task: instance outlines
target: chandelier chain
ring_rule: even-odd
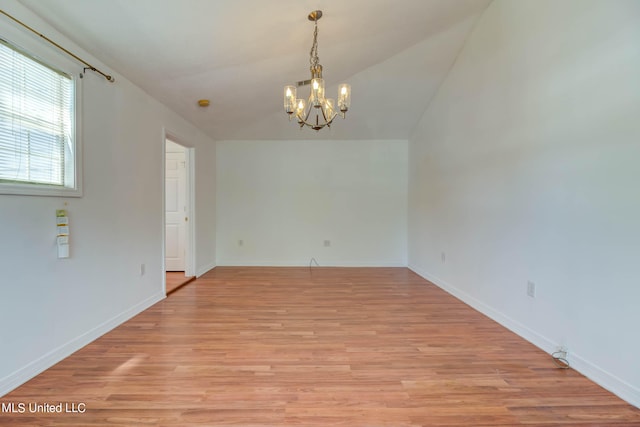
[[[310,63],[312,67],[316,67],[319,65],[318,48],[317,38],[318,32],[317,19],[314,21],[315,25],[313,41],[312,47],[310,53]]]

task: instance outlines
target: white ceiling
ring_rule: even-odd
[[[139,0],[19,0],[23,4],[90,53],[217,140],[258,139],[407,139],[454,60],[479,15],[491,0]],[[294,122],[289,122],[282,106],[283,86],[310,78],[309,57],[314,24],[307,19],[308,12],[317,9],[323,10],[323,18],[319,21],[318,52],[329,94],[337,92],[337,84],[346,82],[352,85],[352,105],[345,121],[338,118],[332,128],[318,132],[308,129],[300,130]],[[210,98],[211,106],[205,109],[197,106],[197,99]]]

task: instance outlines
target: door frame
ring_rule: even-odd
[[[196,268],[195,267],[196,252],[195,245],[195,148],[187,143],[185,139],[163,127],[162,132],[162,175],[161,179],[162,191],[162,270],[162,275],[163,291],[166,296],[166,233],[165,231],[166,223],[166,140],[168,139],[185,148],[186,203],[188,220],[185,225],[185,276],[190,277],[195,275]]]

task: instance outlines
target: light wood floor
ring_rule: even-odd
[[[186,277],[184,271],[177,271],[173,272],[165,272],[166,282],[166,294],[168,295],[174,292],[182,287],[186,285],[195,279],[195,277]]]
[[[145,312],[132,319],[3,398],[0,402],[85,403],[84,414],[0,414],[0,425],[21,426],[461,426],[640,426],[640,412],[574,371],[556,369],[549,356],[406,269],[217,268]]]

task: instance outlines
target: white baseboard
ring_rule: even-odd
[[[116,316],[44,355],[5,377],[0,380],[0,398],[72,354],[101,336],[143,311],[165,298],[164,293],[157,293]]]
[[[571,367],[599,385],[636,407],[640,409],[640,390],[625,381],[606,371],[575,353],[569,353],[570,359]]]
[[[409,265],[409,269],[447,292],[478,311],[492,319],[549,354],[557,350],[561,345],[527,327],[521,323],[498,311],[458,288],[416,266]],[[640,390],[602,369],[575,353],[569,353],[569,359],[572,368],[632,405],[640,408]]]
[[[213,262],[209,264],[199,268],[196,271],[196,278],[198,278],[200,277],[209,271],[215,268],[217,263]]]
[[[310,267],[310,261],[300,262],[299,260],[293,261],[276,262],[256,260],[236,260],[225,260],[217,262],[217,266],[259,267]],[[322,260],[317,260],[320,267],[368,267],[372,268],[381,267],[407,267],[406,263],[386,262],[347,262],[341,261],[338,263],[326,262],[322,262]],[[317,267],[316,263],[312,263],[312,267]]]

